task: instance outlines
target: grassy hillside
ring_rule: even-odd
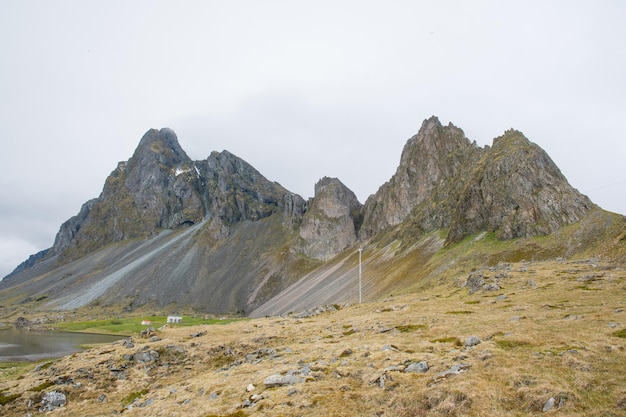
[[[552,235],[508,240],[498,240],[493,232],[482,232],[466,238],[460,242],[445,246],[446,230],[436,231],[423,235],[410,219],[363,244],[362,261],[362,287],[363,299],[370,301],[379,300],[392,295],[407,294],[443,284],[465,276],[477,268],[497,265],[504,262],[532,261],[557,259],[580,259],[597,258],[624,264],[626,260],[626,223],[623,216],[596,209],[583,220],[560,229]],[[358,245],[343,252],[330,261],[306,274],[302,274],[301,280],[251,313],[253,317],[281,314],[309,309],[321,304],[353,303],[358,301]]]
[[[594,259],[534,261],[530,260],[475,266],[473,276],[481,276],[484,284],[471,288],[466,285],[469,273],[425,284],[419,292],[389,297],[380,301],[349,306],[308,317],[285,316],[249,320],[220,325],[168,328],[146,336],[134,335],[132,345],[118,343],[101,346],[34,368],[7,367],[0,369],[1,415],[20,416],[36,412],[44,395],[54,390],[66,394],[63,416],[107,415],[124,412],[128,416],[264,416],[374,415],[379,416],[531,416],[545,411],[570,416],[626,416],[626,391],[623,377],[626,371],[626,270],[617,264]]]

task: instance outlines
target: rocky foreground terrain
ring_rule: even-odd
[[[626,298],[626,271],[622,266],[597,259],[558,260],[506,263],[476,269],[469,274],[445,278],[416,293],[390,296],[381,301],[354,305],[332,305],[282,316],[253,319],[222,325],[195,327],[172,327],[139,334],[120,342],[98,346],[69,357],[21,368],[3,368],[0,386],[0,416],[44,415],[85,416],[123,415],[134,416],[440,416],[519,416],[549,414],[568,416],[626,416]]]

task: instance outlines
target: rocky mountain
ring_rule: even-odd
[[[119,164],[106,180],[100,196],[85,203],[78,213],[62,225],[52,248],[28,259],[0,283],[0,304],[7,306],[26,305],[35,309],[74,309],[86,306],[108,309],[158,309],[267,315],[341,301],[353,302],[357,247],[363,247],[364,263],[369,273],[364,297],[372,299],[405,290],[440,275],[457,263],[446,256],[464,245],[467,236],[490,236],[502,243],[499,255],[488,255],[493,262],[530,254],[534,257],[565,256],[596,250],[611,256],[622,253],[623,218],[603,211],[571,186],[545,152],[514,129],[495,139],[492,146],[479,147],[454,125],[443,126],[435,116],[424,121],[418,133],[406,142],[396,174],[362,205],[339,179],[323,177],[315,186],[315,196],[308,201],[263,176],[249,164],[227,151],[211,153],[206,160],[192,161],[182,149],[172,129],[148,130],[130,159]],[[547,246],[537,247],[535,236],[560,236]]]
[[[464,187],[454,213],[448,237],[449,242],[456,242],[468,235],[484,230],[494,231],[499,239],[548,235],[561,227],[581,220],[593,206],[590,200],[571,186],[554,163],[542,149],[525,138],[521,132],[509,130],[502,136],[494,139],[493,145],[474,166]]]
[[[207,219],[209,233],[217,239],[227,236],[232,225],[243,220],[257,220],[268,216],[276,211],[285,213],[287,223],[294,216],[299,219],[303,213],[304,203],[301,198],[291,201],[285,211],[285,195],[292,195],[281,186],[264,178],[258,171],[244,161],[228,152],[214,152],[204,161],[192,161],[182,149],[174,132],[170,129],[152,130],[144,135],[133,155],[127,162],[121,162],[109,176],[99,197],[84,204],[79,213],[62,225],[52,250],[66,261],[76,259],[110,243],[126,240],[154,236],[159,230],[170,229],[193,225]]]
[[[462,130],[451,124],[443,127],[435,116],[424,121],[418,134],[411,138],[404,147],[399,166],[394,176],[365,202],[362,237],[370,237],[382,229],[397,225],[409,217],[417,230],[422,233],[440,229],[450,229],[447,238],[448,243],[457,242],[466,236],[485,230],[495,232],[500,239],[546,235],[565,225],[579,221],[593,206],[590,200],[571,186],[555,164],[541,148],[524,137],[521,132],[510,130],[494,140],[492,147],[481,148],[467,139]]]
[[[343,250],[357,243],[357,232],[360,226],[361,218],[361,205],[353,192],[337,179],[325,177],[315,185],[315,195],[312,201],[303,217],[299,230],[299,234],[302,239],[299,248],[303,254],[314,259],[327,260]]]
[[[398,168],[392,178],[373,195],[369,197],[364,206],[364,218],[361,233],[362,237],[369,238],[381,230],[398,225],[408,217],[414,218],[422,232],[449,227],[456,204],[465,186],[465,179],[486,150],[469,141],[462,130],[451,124],[443,127],[435,116],[424,121],[418,133],[408,140],[403,150]]]

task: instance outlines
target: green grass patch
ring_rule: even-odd
[[[51,366],[54,362],[53,361],[49,361],[44,363],[39,367],[39,370],[44,370],[50,368]]]
[[[526,347],[531,346],[531,344],[525,341],[504,339],[506,340],[498,340],[495,342],[497,346],[503,349],[510,349],[522,347]]]
[[[32,368],[33,364],[29,362],[0,362],[0,381],[7,379],[19,379],[23,378],[22,374],[28,370],[28,369]]]
[[[5,405],[13,401],[18,398],[20,398],[21,394],[16,394],[5,396],[4,393],[0,393],[0,405],[4,406]]]
[[[161,327],[167,323],[167,316],[141,316],[139,317],[118,318],[110,319],[59,323],[55,325],[56,329],[60,331],[77,332],[118,334],[127,335],[140,332],[149,327]],[[198,317],[183,317],[183,322],[175,324],[168,324],[169,326],[178,327],[204,325],[223,325],[236,321],[247,320],[246,318],[218,319],[206,319]],[[142,325],[141,321],[151,321],[151,325]]]
[[[591,286],[585,285],[580,285],[575,287],[577,289],[589,291],[599,291],[602,289],[598,288],[590,287]]]
[[[612,333],[612,337],[613,336],[621,338],[626,338],[626,329],[623,329],[616,331]]]
[[[55,384],[51,381],[47,381],[43,383],[41,383],[41,384],[29,389],[29,391],[36,392],[40,392],[53,385]]]
[[[124,406],[128,406],[133,403],[136,399],[141,397],[149,392],[149,390],[148,389],[144,389],[139,391],[133,392],[124,397],[121,401],[121,402]]]
[[[414,331],[426,329],[427,327],[426,325],[422,324],[412,324],[408,325],[402,325],[394,327],[400,332],[403,333],[415,332]]]

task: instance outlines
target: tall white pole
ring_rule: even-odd
[[[359,255],[359,304],[361,304],[362,300],[362,273],[361,260],[362,248],[360,248],[358,249]]]

